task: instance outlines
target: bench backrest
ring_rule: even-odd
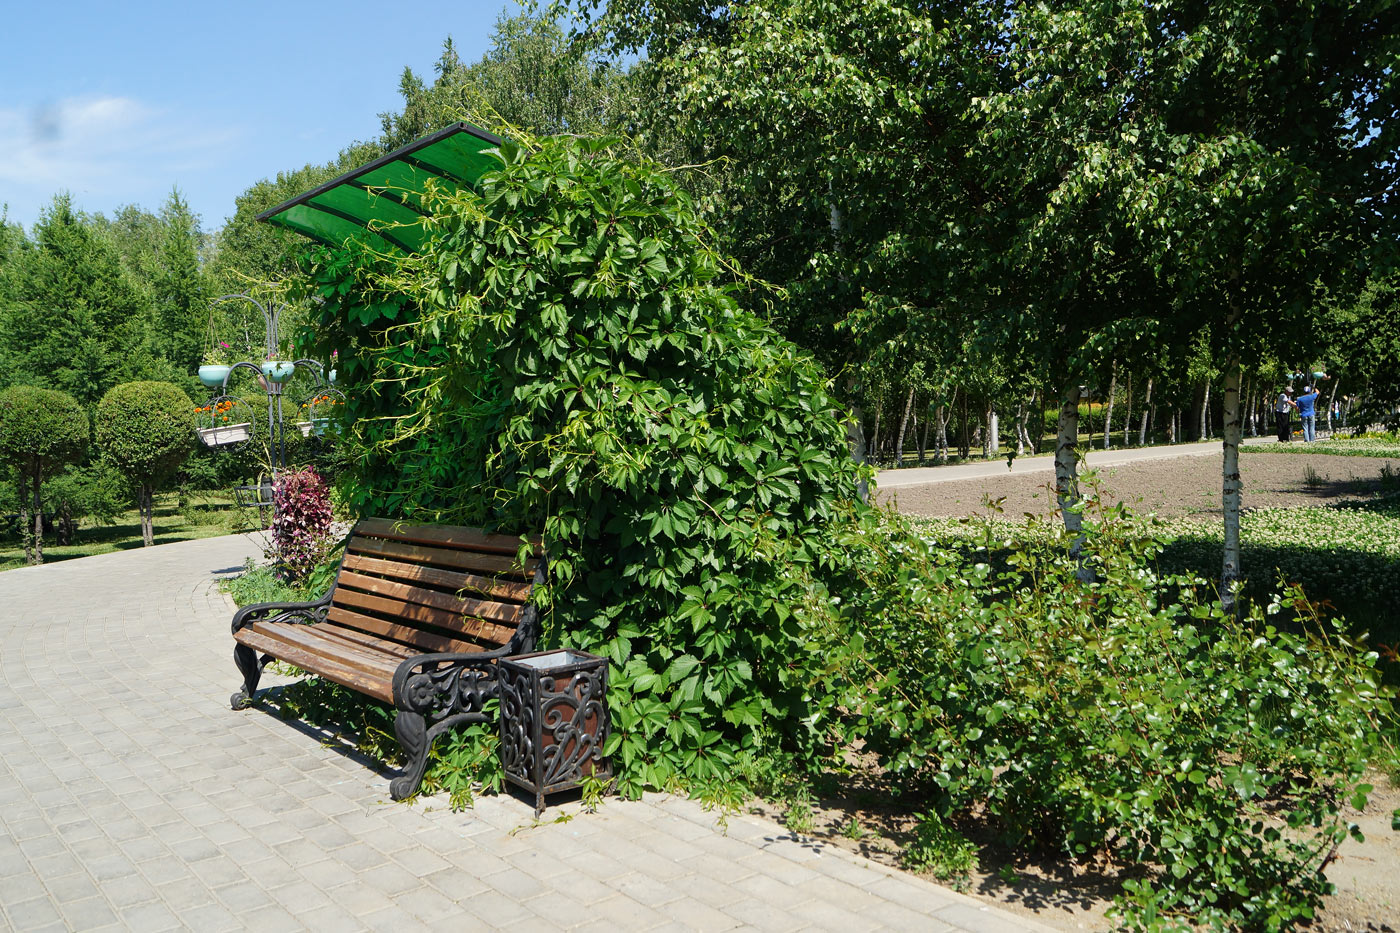
[[[353,529],[332,594],[326,621],[344,630],[346,638],[382,643],[385,638],[403,646],[406,654],[483,651],[510,646],[512,654],[531,650],[539,633],[535,607],[525,605],[543,561],[539,538],[532,538],[533,554],[522,567],[516,562],[521,538],[461,526],[421,525],[382,519],[363,519]]]

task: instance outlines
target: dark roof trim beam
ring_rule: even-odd
[[[503,141],[500,137],[463,122],[453,124],[339,176],[296,197],[258,214],[256,220],[263,221],[290,207],[308,202],[316,196],[368,172],[395,161],[402,161],[448,180],[465,181],[448,172],[410,158],[412,153],[457,133],[464,132],[493,145],[500,145]],[[314,209],[327,210],[319,205],[311,205]]]

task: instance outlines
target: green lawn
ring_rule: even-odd
[[[1267,444],[1242,446],[1241,451],[1250,454],[1309,454],[1387,458],[1400,458],[1400,435],[1370,435],[1362,438],[1335,437],[1308,443],[1296,441],[1286,444]]]
[[[256,514],[237,507],[226,493],[219,492],[200,492],[189,494],[185,509],[181,509],[177,492],[156,495],[154,511],[154,533],[156,545],[221,535],[250,530],[256,522]],[[46,533],[42,555],[46,563],[142,547],[139,513],[133,509],[123,513],[112,525],[80,522],[76,542],[67,546],[58,545],[55,532]],[[26,566],[22,542],[12,535],[0,537],[0,571]]]

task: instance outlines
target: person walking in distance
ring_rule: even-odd
[[[1275,408],[1278,442],[1288,442],[1290,438],[1291,412],[1296,406],[1291,396],[1291,386],[1285,386],[1280,393],[1276,402]]]
[[[1315,438],[1315,406],[1320,394],[1312,385],[1306,385],[1303,393],[1297,398],[1296,403],[1302,424],[1304,442],[1312,442]]]

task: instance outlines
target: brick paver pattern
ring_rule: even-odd
[[[260,549],[248,538],[233,535],[111,554],[0,573],[0,925],[15,930],[224,930],[603,929],[798,930],[1006,931],[1044,928],[951,891],[791,834],[774,823],[737,815],[721,831],[713,815],[687,799],[653,795],[637,803],[610,799],[594,814],[581,813],[577,804],[553,807],[533,826],[531,806],[511,794],[479,799],[473,809],[453,814],[440,796],[409,805],[390,802],[384,772],[300,723],[283,721],[267,706],[235,714],[227,705],[240,680],[232,661],[231,606],[216,584]]]

